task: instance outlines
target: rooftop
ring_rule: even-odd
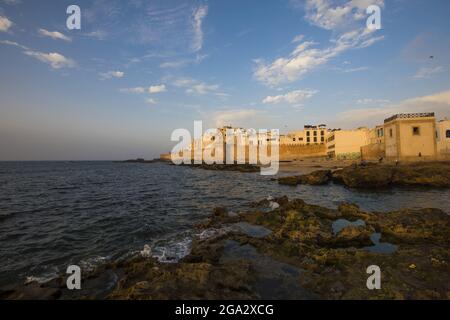
[[[415,113],[401,114],[397,114],[391,117],[384,120],[384,124],[385,123],[398,119],[405,119],[420,118],[431,117],[435,117],[435,113],[434,112],[430,112],[428,113]]]

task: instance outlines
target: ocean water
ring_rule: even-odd
[[[34,280],[45,281],[64,271],[69,264],[76,264],[87,270],[107,261],[122,258],[140,251],[147,244],[151,246],[156,256],[164,262],[174,262],[189,252],[192,238],[197,231],[194,226],[211,214],[215,206],[226,206],[236,212],[243,210],[251,202],[272,196],[276,197],[286,195],[292,198],[301,198],[307,202],[333,208],[344,202],[353,202],[368,210],[383,212],[403,208],[439,208],[450,213],[450,190],[403,188],[378,191],[359,191],[332,184],[327,186],[282,186],[257,173],[246,173],[204,170],[158,163],[151,164],[101,162],[0,162],[0,287]]]

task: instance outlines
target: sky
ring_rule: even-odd
[[[174,129],[185,128],[193,132],[194,120],[202,120],[204,129],[227,125],[259,129],[279,129],[284,132],[302,129],[304,125],[326,123],[328,127],[348,129],[379,124],[392,114],[404,112],[436,112],[438,118],[450,117],[450,2],[446,0],[209,0],[174,1],[168,0],[70,0],[0,0],[0,160],[117,160],[141,157],[149,159],[171,150],[176,143],[169,140]],[[77,4],[81,10],[81,30],[69,30],[66,25],[68,5]],[[366,7],[377,4],[381,10],[381,30],[368,29]]]

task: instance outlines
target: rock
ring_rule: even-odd
[[[450,187],[450,162],[423,162],[419,163],[415,163],[396,165],[374,164],[363,166],[351,166],[332,172],[332,180],[336,183],[341,183],[353,188],[376,188],[392,186],[423,186],[444,188],[445,187]]]
[[[327,183],[331,181],[332,174],[330,170],[319,170],[305,175],[295,176],[283,177],[278,179],[279,184],[288,185],[292,185],[294,186],[299,184],[316,185],[322,185]]]
[[[442,162],[435,163],[422,163],[418,164],[402,165],[395,167],[392,178],[392,184],[402,186],[425,186],[441,188],[450,187],[450,163]]]
[[[270,209],[273,210],[277,209],[281,206],[276,202],[272,202],[272,200],[269,204]]]
[[[337,235],[334,243],[339,246],[345,246],[347,247],[352,246],[359,247],[359,248],[372,245],[371,236],[375,231],[373,228],[364,226],[357,226],[349,225],[341,230]]]
[[[331,178],[334,183],[338,184],[342,184],[344,183],[343,176],[343,169],[339,169],[332,172],[332,178]]]
[[[151,258],[152,256],[152,250],[150,246],[146,244],[145,246],[144,244],[144,248],[140,253],[143,258]]]
[[[372,215],[368,213],[366,213],[360,210],[359,206],[355,204],[347,203],[343,203],[338,206],[339,216],[341,217],[349,220],[356,219],[369,220]]]
[[[343,169],[341,173],[342,180],[345,185],[352,188],[373,188],[386,187],[390,185],[392,181],[393,171],[392,167],[384,166],[377,166],[357,167],[351,166]]]
[[[290,176],[288,177],[282,177],[278,179],[278,183],[282,185],[288,185],[295,186],[299,184],[298,176]]]
[[[298,178],[298,184],[317,185],[321,185],[329,183],[331,179],[331,171],[329,170],[318,170],[306,175],[303,175]]]
[[[225,232],[213,237],[193,238],[191,253],[178,263],[161,263],[154,259],[145,259],[143,254],[110,264],[99,272],[83,275],[83,289],[107,282],[106,273],[117,275],[117,282],[103,295],[109,299],[175,299],[180,300],[197,299],[261,299],[258,289],[258,279],[267,279],[273,268],[254,268],[255,264],[269,259],[288,264],[302,270],[301,276],[295,279],[311,296],[327,299],[448,299],[450,290],[449,256],[450,248],[450,216],[442,211],[434,209],[411,210],[405,209],[381,214],[364,212],[356,205],[344,203],[336,210],[308,204],[300,199],[290,201],[286,196],[270,200],[280,206],[274,211],[264,211],[271,202],[266,199],[255,203],[252,209],[230,219],[228,210],[219,206],[211,217],[218,230],[225,229],[231,221],[244,222],[271,230],[266,237],[253,237],[241,232]],[[41,285],[34,283],[0,291],[0,299],[64,299],[69,298],[92,299],[98,297],[83,290],[82,295],[76,296],[63,287],[64,282],[58,281]],[[382,239],[398,246],[394,254],[383,254],[371,252],[363,248],[372,244],[370,237],[375,231],[382,234]],[[382,290],[367,290],[365,285],[368,276],[366,271],[368,265],[378,265],[383,270]],[[331,226],[338,216],[349,220],[364,219],[365,226],[350,225],[344,228],[335,236]],[[238,249],[253,247],[262,260],[255,261],[255,256],[243,251],[235,260],[229,242],[235,242]],[[144,254],[151,248],[144,247]]]

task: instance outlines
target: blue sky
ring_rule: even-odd
[[[435,111],[441,117],[450,116],[450,22],[447,18],[450,2],[446,0],[302,0],[269,1],[245,0],[189,1],[100,0],[86,1],[0,0],[0,160],[93,160],[141,157],[151,158],[171,149],[175,143],[170,141],[171,132],[178,127],[193,130],[193,120],[203,120],[205,128],[228,124],[256,128],[277,128],[284,132],[302,128],[304,124],[326,123],[331,127],[349,128],[375,125],[392,113],[403,112]],[[375,3],[381,8],[382,30],[369,31],[366,27],[366,7]],[[68,30],[66,8],[75,3],[81,8],[81,30]]]

